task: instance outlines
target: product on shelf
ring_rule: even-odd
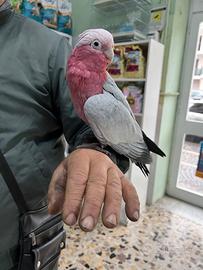
[[[196,176],[202,178],[203,178],[203,141],[201,141],[200,144],[200,148],[199,159],[197,168],[196,172]]]
[[[58,31],[66,33],[70,35],[72,34],[72,16],[71,18],[72,12],[72,5],[69,1],[65,0],[67,1],[62,0],[58,0],[58,8],[57,25],[58,23],[57,28]]]
[[[71,18],[72,10],[72,6],[69,0],[22,0],[22,5],[18,4],[17,6],[16,2],[20,2],[21,0],[12,0],[13,2],[13,6],[17,9],[20,5],[21,7],[21,12],[23,15],[33,19],[41,23],[42,23],[48,27],[70,35],[72,35],[72,16]]]
[[[22,1],[20,0],[12,0],[10,1],[13,8],[17,13],[20,13],[22,11],[20,10]]]
[[[41,0],[42,2],[43,9],[42,14],[42,20],[43,24],[53,29],[57,29],[57,1],[55,0]]]
[[[125,85],[122,90],[124,95],[126,98],[134,114],[143,112],[142,111],[143,98],[142,89],[140,87],[133,85]]]
[[[42,22],[41,7],[42,9],[41,3],[37,0],[23,0],[22,5],[22,13],[23,15],[33,19],[39,22]]]
[[[144,78],[145,74],[145,59],[143,55],[143,51],[141,47],[137,45],[128,45],[130,46],[125,46],[124,51],[125,66],[124,71],[124,77],[129,78]]]
[[[122,46],[118,46],[114,48],[114,57],[112,62],[108,69],[109,74],[116,78],[121,77],[123,76],[124,68],[123,50],[123,48]]]

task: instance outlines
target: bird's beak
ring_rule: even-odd
[[[104,53],[106,57],[109,61],[111,63],[113,59],[114,55],[114,53],[113,48],[110,48],[106,50],[105,49]]]

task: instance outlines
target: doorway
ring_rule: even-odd
[[[203,1],[198,0],[194,0],[191,8],[191,12],[188,27],[184,57],[181,80],[180,91],[180,95],[176,115],[174,138],[169,173],[169,179],[167,188],[167,192],[169,195],[198,206],[203,207]]]

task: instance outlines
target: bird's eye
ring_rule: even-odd
[[[94,40],[91,44],[91,46],[95,49],[101,49],[101,45],[100,41],[96,40]]]

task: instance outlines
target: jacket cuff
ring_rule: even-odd
[[[130,162],[129,163],[129,159],[123,155],[121,155],[119,154],[110,147],[108,146],[103,146],[99,143],[85,143],[87,144],[82,144],[76,147],[75,149],[81,149],[83,148],[96,150],[105,154],[115,163],[124,174],[128,171]]]

